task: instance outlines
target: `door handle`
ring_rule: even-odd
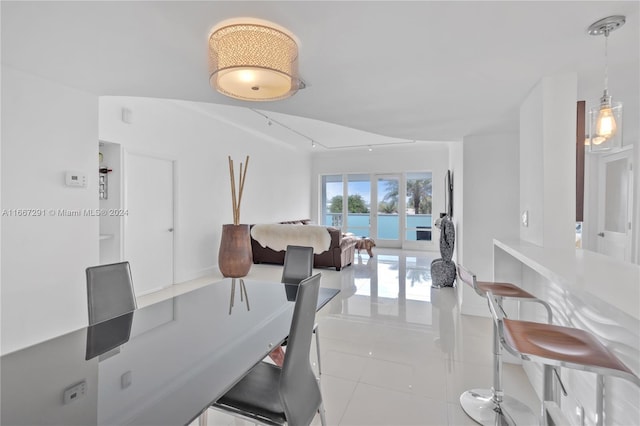
[[[604,232],[601,232],[596,235],[600,237],[605,237],[605,236]]]
[[[173,232],[174,229],[173,228],[169,228],[168,231],[169,232]]]

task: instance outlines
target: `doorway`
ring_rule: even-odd
[[[632,149],[625,149],[624,151],[600,157],[598,161],[599,176],[598,185],[598,206],[597,251],[605,255],[627,262],[631,262],[632,256],[633,175],[632,156]]]
[[[130,262],[136,296],[149,293],[174,284],[174,161],[136,153],[125,152],[125,206],[127,213],[125,217],[124,259]]]

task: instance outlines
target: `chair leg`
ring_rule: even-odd
[[[314,328],[314,332],[316,337],[316,349],[317,353],[318,373],[319,378],[321,375],[321,359],[320,354],[321,352],[320,347],[319,328],[317,324]]]
[[[208,409],[205,409],[200,415],[198,418],[198,426],[207,426],[208,422]]]
[[[493,371],[493,385],[491,389],[492,391],[494,403],[498,406],[502,403],[504,394],[502,387],[502,374],[503,370],[502,361],[502,353],[497,326],[494,322],[493,341],[493,362],[494,366]]]
[[[605,424],[604,422],[605,390],[605,379],[603,375],[597,374],[596,379],[596,425],[601,426]]]
[[[322,426],[326,426],[327,424],[326,422],[325,411],[323,403],[321,403],[318,411],[320,416],[321,424]]]

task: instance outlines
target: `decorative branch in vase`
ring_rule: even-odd
[[[252,254],[249,225],[244,224],[240,224],[240,215],[241,205],[249,160],[249,156],[247,156],[243,169],[243,163],[240,163],[240,169],[238,179],[238,188],[236,192],[236,183],[234,165],[233,160],[228,156],[232,201],[233,224],[227,224],[223,225],[220,247],[218,255],[218,260],[219,268],[223,276],[227,277],[238,278],[246,276],[251,268],[252,260]]]
[[[244,186],[246,178],[246,174],[248,167],[249,160],[249,156],[246,157],[245,166],[243,172],[243,162],[240,163],[239,180],[238,192],[238,196],[236,199],[236,189],[235,178],[234,165],[233,161],[229,155],[228,159],[229,163],[230,179],[231,186],[232,200],[233,221],[234,225],[240,225],[240,210]]]

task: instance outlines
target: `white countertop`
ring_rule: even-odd
[[[600,254],[586,250],[574,250],[568,251],[556,250],[542,247],[520,240],[500,240],[494,239],[494,245],[509,254],[541,275],[570,291],[587,296],[590,302],[597,304],[603,302],[631,316],[636,319],[640,319],[640,265],[622,262]]]

